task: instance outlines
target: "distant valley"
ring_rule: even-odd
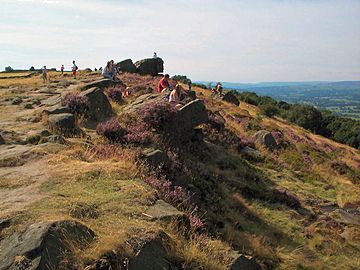
[[[350,81],[328,82],[315,81],[313,82],[275,82],[253,83],[239,83],[223,82],[222,84],[225,89],[232,89],[240,91],[250,91],[262,96],[268,96],[291,103],[304,103],[311,104],[318,108],[330,110],[340,115],[360,120],[360,81]],[[215,82],[200,81],[196,83],[215,86]]]

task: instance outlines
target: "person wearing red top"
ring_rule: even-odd
[[[169,90],[170,86],[168,80],[169,79],[169,75],[167,74],[165,74],[163,78],[159,80],[161,81],[158,82],[158,93],[160,93],[166,88],[168,88]]]

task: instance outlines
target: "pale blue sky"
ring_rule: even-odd
[[[45,65],[59,68],[63,63],[68,69],[75,58],[80,68],[103,66],[109,58],[118,61],[128,58],[136,60],[152,56],[154,50],[165,60],[165,71],[171,74],[186,74],[194,80],[229,81],[245,82],[268,81],[341,80],[360,80],[360,0],[354,0],[223,0],[194,0],[190,1],[140,0],[131,1],[119,0],[0,0],[0,70],[9,65],[16,68],[38,67]]]

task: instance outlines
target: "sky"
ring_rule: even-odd
[[[0,71],[9,66],[16,68],[25,68],[46,66],[59,68],[63,63],[67,69],[71,67],[72,60],[76,60],[79,68],[93,68],[103,66],[111,59],[118,61],[129,58],[134,61],[152,56],[154,51],[165,61],[165,72],[171,75],[184,74],[194,80],[246,82],[281,81],[319,81],[360,80],[360,0],[179,0],[174,1],[156,0],[149,1],[141,0],[0,0]]]

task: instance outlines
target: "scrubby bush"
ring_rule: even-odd
[[[115,117],[103,123],[98,124],[97,127],[97,133],[103,136],[111,142],[124,142],[124,137],[126,133],[125,129],[120,125],[119,120]]]
[[[35,71],[35,70],[34,66],[30,66],[32,67],[28,70],[31,71]]]
[[[278,114],[279,113],[279,109],[273,104],[266,103],[264,104],[260,104],[259,106],[261,113],[269,117],[271,117]]]
[[[170,79],[186,84],[188,83],[190,79],[186,77],[188,76],[185,75],[175,75]]]
[[[159,131],[163,130],[170,124],[174,121],[176,114],[176,109],[173,107],[167,102],[158,102],[156,103],[152,103],[147,106],[140,111],[140,117],[141,115],[143,121],[151,127],[154,128]]]
[[[86,96],[82,96],[76,93],[67,93],[62,100],[62,104],[63,106],[67,106],[70,110],[72,114],[73,113],[77,115],[86,115],[87,112],[89,107],[88,103],[88,99]]]
[[[109,98],[115,102],[120,103],[123,101],[122,94],[122,93],[121,89],[120,89],[116,87],[112,88],[109,88],[108,90],[108,94]]]
[[[8,72],[10,72],[14,70],[11,66],[7,66],[6,68],[5,66],[5,71]]]
[[[154,135],[153,134],[150,130],[148,125],[147,125],[143,122],[133,122],[128,124],[127,124],[125,128],[126,134],[124,137],[126,143],[133,144],[149,144],[152,140]]]
[[[197,87],[204,89],[208,89],[208,88],[205,84],[193,83],[192,86]]]

